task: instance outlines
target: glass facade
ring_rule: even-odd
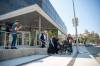
[[[42,9],[51,17],[62,30],[65,31],[67,30],[65,24],[64,23],[59,16],[54,8],[51,4],[49,0],[43,0],[42,3]]]
[[[38,4],[45,12],[46,14],[47,12],[48,16],[50,16],[54,21],[54,23],[55,21],[57,25],[64,31],[66,31],[67,30],[65,24],[64,23],[59,16],[51,4],[49,0],[0,0],[0,15],[13,11],[21,8],[35,4]]]

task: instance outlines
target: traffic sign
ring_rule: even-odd
[[[72,19],[73,24],[74,28],[76,26],[78,26],[78,18],[76,17]]]

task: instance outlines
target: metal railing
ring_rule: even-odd
[[[21,31],[17,33],[16,47],[32,47],[30,46],[39,47],[41,46],[41,41],[38,39],[36,39],[32,40],[31,37],[30,33],[28,32]],[[4,31],[0,31],[0,48],[4,48],[7,47],[11,48],[12,38],[13,40],[12,36],[13,35],[9,32]],[[48,46],[48,39],[46,42],[46,46]],[[33,42],[32,43],[32,41],[33,41]]]
[[[5,48],[7,41],[7,37],[6,39],[7,35],[7,34],[9,34],[9,32],[1,31],[0,32],[0,46],[4,46]]]
[[[12,40],[12,36],[10,32],[2,31],[0,31],[0,47],[3,47],[1,48],[6,47],[11,47]],[[25,39],[25,38],[26,37],[23,37],[24,35],[22,37],[23,32],[22,34],[22,32],[18,32],[17,35],[16,46],[24,45],[25,42],[23,43],[21,42],[24,42],[22,41],[24,40],[27,41],[26,44],[27,42],[27,46],[30,46],[30,42],[29,39],[30,41],[30,34],[28,38],[29,38],[28,40],[26,40]],[[24,38],[24,39],[23,40],[22,40],[22,38]]]

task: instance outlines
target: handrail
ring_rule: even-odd
[[[9,47],[11,47],[11,44],[10,44],[11,42],[10,42],[11,41],[11,38],[10,38],[11,36],[9,36],[9,39],[7,40],[7,33],[9,33],[11,35],[11,32],[6,32],[6,31],[0,31],[1,35],[0,35],[0,39],[2,39],[0,40],[0,44],[1,44],[0,46],[2,45],[3,47],[6,47],[7,41],[9,43],[10,46]],[[27,40],[24,40],[25,35],[24,34],[22,31],[17,32],[18,34],[23,34],[23,36],[21,35],[23,37],[21,39],[22,44],[21,45],[25,45],[25,43],[22,43]],[[31,44],[34,44],[35,46],[38,46],[37,42],[39,42],[39,45],[41,45],[41,42],[40,39],[34,39],[34,43]],[[20,40],[19,40],[19,35],[17,40],[17,44],[16,45],[18,46],[19,45]],[[31,39],[28,39],[29,40],[29,44],[28,45],[30,46],[31,43]],[[46,41],[46,45],[48,44],[48,41]],[[29,35],[29,38],[30,38],[30,35]],[[23,36],[24,36],[24,37]]]
[[[1,38],[0,43],[1,45],[0,46],[6,47],[7,46],[12,47],[11,46],[9,40],[10,38],[7,40],[7,35],[8,33],[11,34],[11,32],[1,31],[0,32],[1,33],[0,40]],[[21,34],[21,32],[17,32],[17,34]],[[8,46],[7,44],[8,42]],[[17,39],[17,41],[18,41],[18,40]],[[9,46],[9,45],[10,45],[10,46]]]

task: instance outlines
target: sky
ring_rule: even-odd
[[[98,33],[100,36],[100,0],[74,0],[75,4],[76,15],[78,18],[79,25],[78,26],[78,34],[83,33],[84,33],[85,30],[87,30],[91,32],[93,31]],[[52,4],[59,15],[64,22],[67,27],[67,29],[68,33],[73,34],[75,34],[75,31],[72,23],[73,13],[73,9],[72,0],[50,0],[51,4]]]

